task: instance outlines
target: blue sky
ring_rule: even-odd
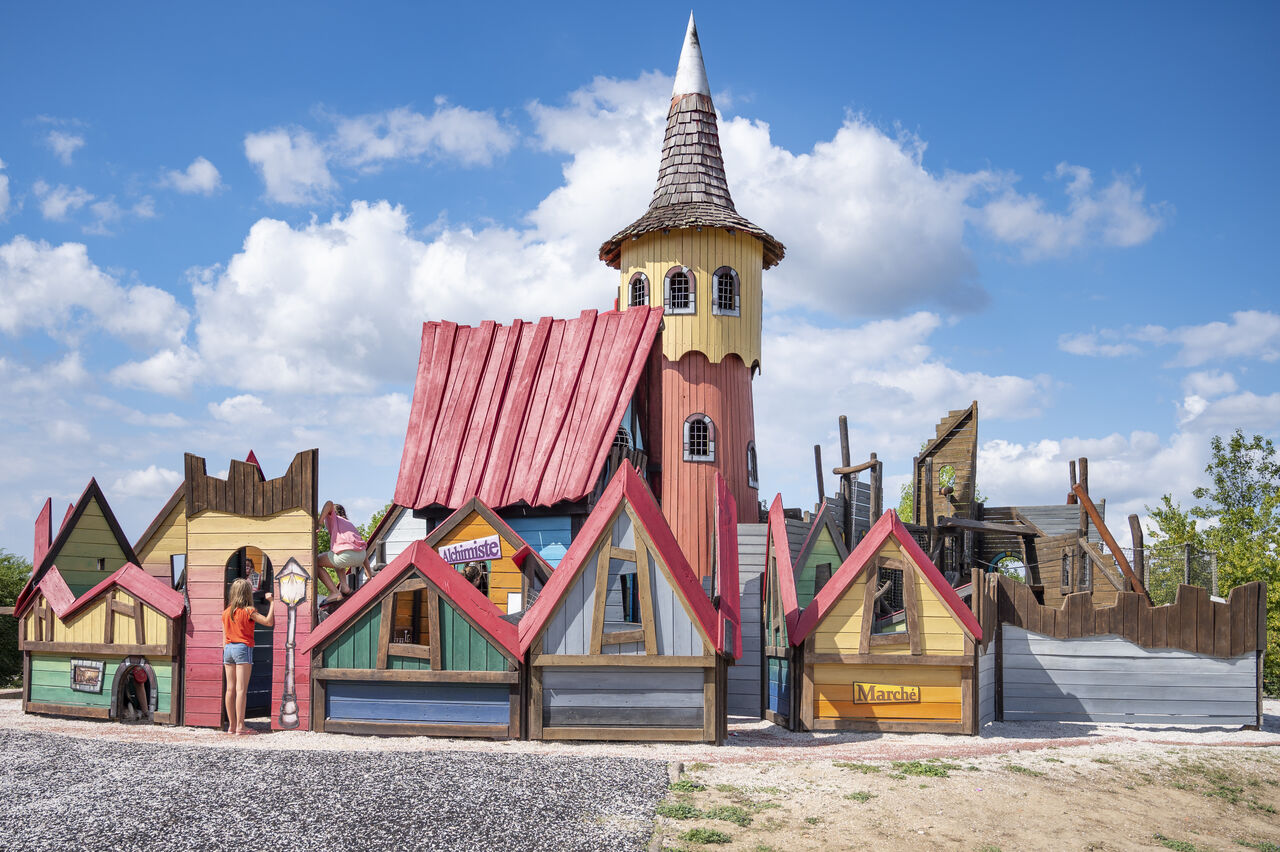
[[[29,555],[31,522],[45,495],[64,505],[96,475],[130,535],[139,533],[177,482],[184,450],[207,456],[213,472],[252,447],[275,476],[298,449],[320,447],[322,491],[366,517],[393,489],[422,320],[561,315],[610,304],[617,275],[594,258],[599,243],[644,210],[656,173],[658,142],[689,7],[669,4],[483,7],[280,3],[195,8],[5,6],[0,23],[0,378],[12,403],[0,417],[0,547]],[[880,453],[894,494],[914,451],[946,409],[981,403],[979,487],[994,504],[1060,502],[1068,457],[1090,456],[1093,485],[1114,518],[1172,493],[1186,502],[1206,460],[1208,437],[1237,427],[1274,436],[1280,423],[1280,302],[1270,246],[1277,223],[1275,5],[1084,4],[1065,9],[1022,4],[800,5],[733,3],[695,9],[738,209],[788,244],[788,258],[766,276],[765,367],[756,387],[762,494],[781,490],[793,506],[813,502],[811,444],[822,441],[833,460],[835,416],[851,415],[855,456]]]

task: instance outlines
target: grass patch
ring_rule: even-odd
[[[732,784],[722,783],[723,784],[718,784],[714,787],[717,791],[729,794],[739,794],[744,792],[742,788]]]
[[[669,790],[676,792],[698,792],[703,791],[707,788],[699,782],[689,779],[683,779],[669,784]]]
[[[1101,764],[1113,765],[1117,762],[1105,757],[1096,757],[1092,759],[1093,762]]]
[[[870,764],[845,761],[833,761],[833,766],[840,768],[847,769],[859,772],[863,774],[873,774],[882,772],[882,767]]]
[[[1156,833],[1153,838],[1164,847],[1175,850],[1175,852],[1201,852],[1200,848],[1191,842],[1169,838],[1162,834]]]
[[[716,805],[704,811],[703,815],[708,818],[728,822],[744,827],[751,825],[752,818],[744,808],[734,805]]]
[[[656,812],[658,816],[682,820],[701,818],[702,812],[696,806],[683,802],[662,802],[657,805]]]
[[[856,791],[851,793],[844,795],[843,799],[864,803],[877,796],[878,795],[865,791]]]
[[[1053,757],[1046,757],[1042,759],[1046,762],[1060,763],[1064,763],[1064,761],[1060,759]]]
[[[777,794],[781,792],[780,788],[773,786],[761,786],[751,788],[752,792],[760,793]]]
[[[821,822],[821,818],[816,816],[810,816],[804,818],[804,822],[810,825],[816,825]]]
[[[680,840],[697,844],[726,844],[732,841],[731,836],[718,830],[699,827],[687,831],[678,836]]]
[[[752,852],[777,852],[774,846],[762,843],[758,843],[752,847]]]
[[[893,768],[903,776],[945,777],[949,777],[949,770],[958,770],[962,768],[959,764],[938,762],[917,761],[893,761]]]
[[[1258,850],[1261,852],[1280,852],[1280,845],[1269,841],[1258,841],[1254,842],[1237,840],[1238,845],[1247,848]]]
[[[686,767],[687,771],[692,772],[706,771],[711,768],[710,764],[703,762],[695,762]]]
[[[1002,852],[999,846],[991,845],[985,845],[978,848],[977,852]]]
[[[1005,767],[1007,771],[1019,774],[1038,777],[1042,777],[1046,773],[1020,765],[1013,764]]]

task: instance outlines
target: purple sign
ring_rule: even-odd
[[[438,549],[439,555],[447,562],[454,565],[475,561],[484,561],[502,558],[499,536],[493,535],[488,537],[456,543]]]

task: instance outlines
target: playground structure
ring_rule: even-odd
[[[1005,719],[1259,725],[1266,586],[1249,583],[1221,603],[1188,586],[1169,607],[1153,607],[1143,584],[1140,531],[1131,515],[1136,554],[1131,564],[1105,522],[1106,502],[1090,496],[1087,459],[1070,463],[1067,502],[1032,506],[986,506],[978,489],[978,402],[947,413],[912,463],[910,520],[884,509],[882,461],[853,462],[846,421],[840,420],[839,488],[828,496],[820,450],[815,446],[818,498],[813,512],[784,507],[780,496],[762,513],[751,383],[761,364],[763,272],[783,260],[784,245],[735,211],[696,29],[690,19],[676,77],[654,195],[646,212],[602,245],[598,257],[621,276],[614,310],[469,326],[438,320],[424,322],[412,403],[392,504],[368,539],[368,571],[351,596],[321,604],[316,592],[317,449],[297,453],[282,476],[268,480],[252,451],[222,478],[207,475],[205,458],[186,454],[183,482],[131,546],[93,480],[53,536],[49,501],[36,519],[35,571],[18,601],[27,711],[117,720],[129,679],[143,684],[144,720],[208,727],[223,725],[222,613],[231,581],[249,578],[260,610],[269,591],[281,606],[274,626],[256,628],[248,715],[270,716],[272,727],[335,733],[724,742],[729,716],[763,717],[794,730],[922,731],[975,734],[986,722]],[[1024,583],[992,573],[1020,565]]]

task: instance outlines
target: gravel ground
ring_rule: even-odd
[[[288,849],[579,850],[644,849],[651,834],[655,804],[667,793],[667,766],[663,762],[632,759],[457,752],[246,750],[80,738],[0,729],[0,799],[7,814],[0,818],[0,849],[216,849],[277,846]]]

